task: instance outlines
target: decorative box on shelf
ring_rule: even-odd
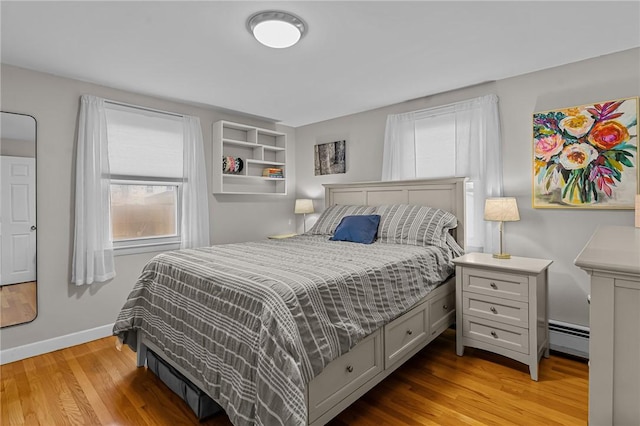
[[[286,150],[287,142],[285,133],[227,121],[217,121],[213,126],[213,194],[263,194],[286,195],[287,189],[286,169],[287,165],[286,156]]]

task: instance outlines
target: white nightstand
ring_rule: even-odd
[[[479,253],[470,253],[453,260],[456,266],[456,354],[463,356],[465,346],[478,348],[503,355],[529,365],[531,379],[538,381],[538,363],[542,356],[549,358],[548,304],[548,270],[551,260],[517,257],[506,259],[494,259],[491,254]]]

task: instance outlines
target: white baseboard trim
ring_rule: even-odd
[[[53,338],[21,346],[0,350],[0,365],[47,353],[66,348],[113,335],[112,332],[114,324],[108,324],[103,326]]]

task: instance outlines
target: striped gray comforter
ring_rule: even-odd
[[[306,425],[305,385],[331,361],[346,352],[366,336],[410,308],[453,272],[449,254],[440,248],[378,243],[369,245],[329,241],[326,236],[303,235],[284,240],[268,240],[170,252],[158,255],[147,264],[118,317],[113,332],[123,341],[141,329],[173,360],[206,385],[206,391],[223,407],[234,425]]]

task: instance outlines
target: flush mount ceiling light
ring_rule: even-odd
[[[295,45],[305,33],[307,28],[306,24],[298,17],[286,12],[280,11],[264,11],[252,15],[247,22],[247,26],[249,30],[258,41],[264,45],[273,48],[286,48]]]

